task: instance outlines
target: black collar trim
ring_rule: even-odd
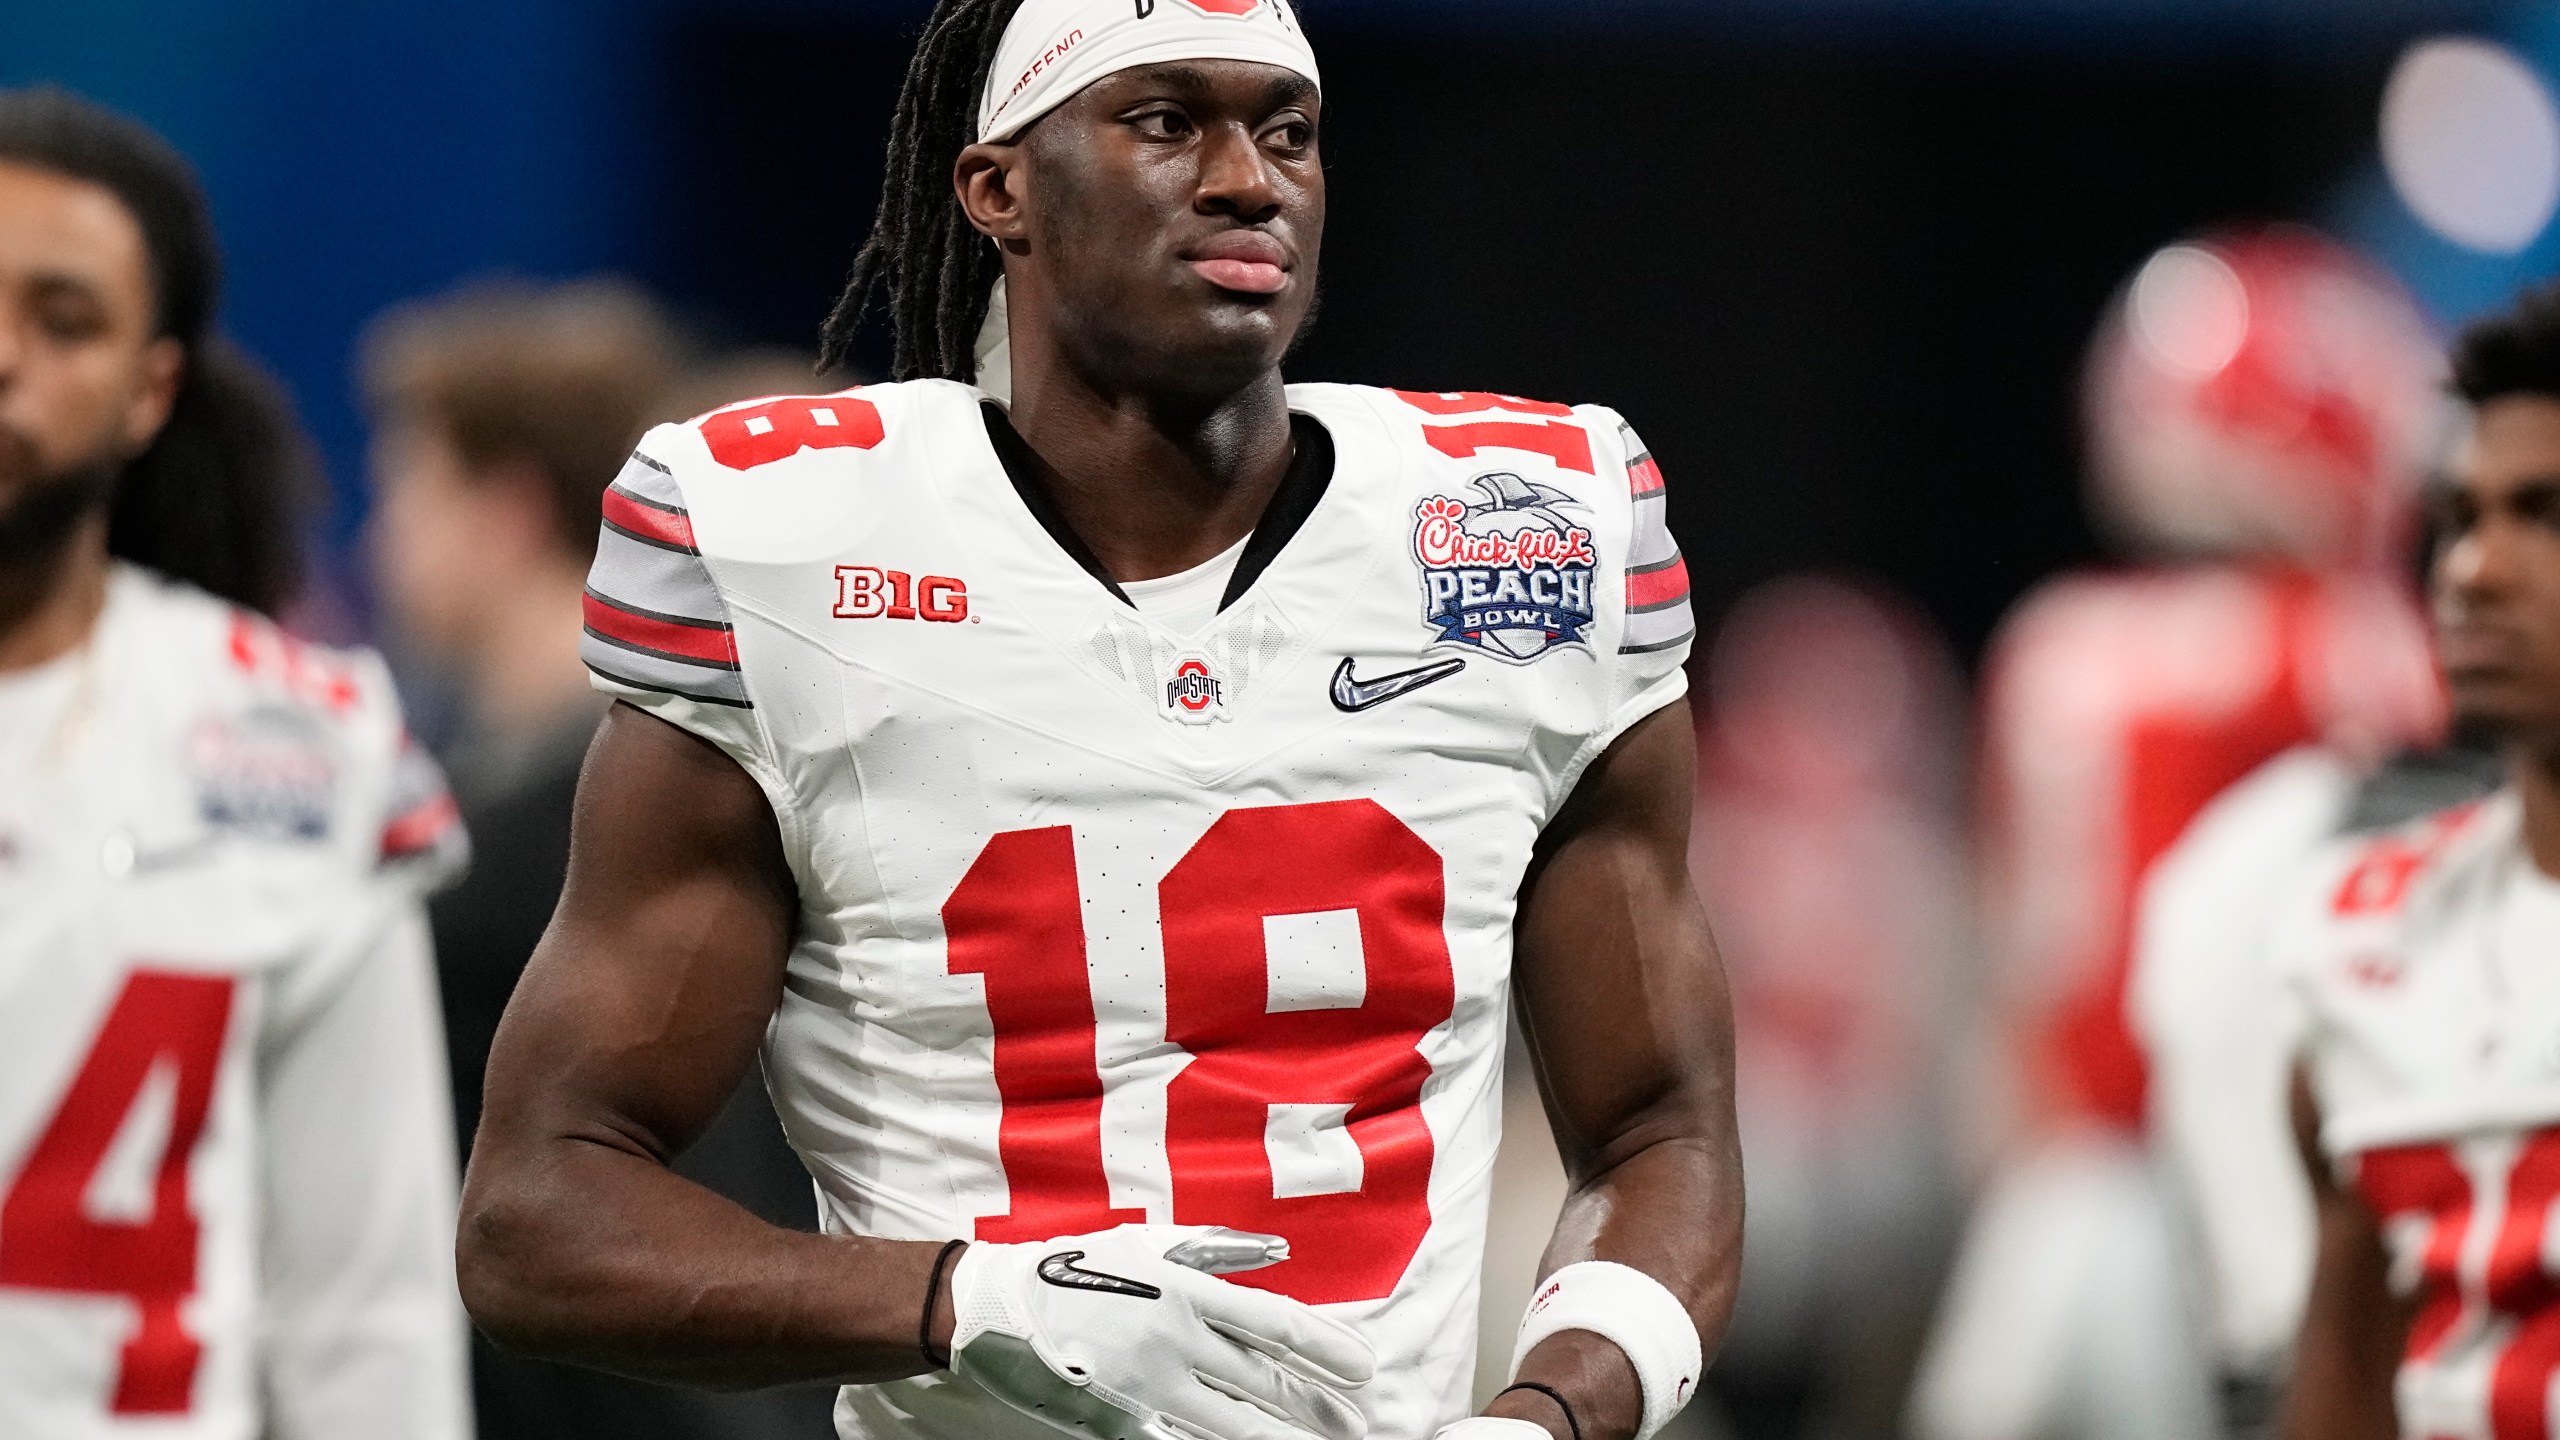
[[[1220,604],[1222,612],[1249,591],[1301,529],[1328,491],[1337,461],[1331,433],[1311,416],[1292,412],[1291,425],[1294,450],[1292,461],[1242,552]],[[1122,603],[1135,606],[1121,586],[1113,580],[1066,520],[1040,477],[1045,466],[1013,427],[1002,408],[990,402],[981,407],[990,442],[1024,506],[1058,547]]]

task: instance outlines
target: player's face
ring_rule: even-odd
[[[1038,288],[1056,321],[1060,340],[1088,373],[1119,377],[1145,393],[1223,395],[1277,366],[1313,309],[1325,209],[1325,186],[1316,143],[1320,99],[1308,81],[1279,67],[1236,61],[1192,61],[1143,67],[1104,78],[1034,126],[1023,145],[1030,162],[1019,171],[1026,263],[1040,271]]]
[[[144,238],[130,212],[104,187],[24,166],[0,161],[0,531],[42,496],[58,496],[64,486],[97,486],[112,469],[145,449],[166,419],[182,358],[176,341],[155,336],[154,302]]]
[[[2560,399],[2515,394],[2479,407],[2473,434],[2457,463],[2455,483],[2442,502],[2443,541],[2434,570],[2434,609],[2441,655],[2458,716],[2517,740],[2540,745],[2560,741]]]

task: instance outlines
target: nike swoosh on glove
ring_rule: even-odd
[[[1067,1432],[1125,1440],[1364,1440],[1367,1421],[1348,1396],[1374,1374],[1375,1352],[1357,1332],[1298,1301],[1214,1278],[1287,1259],[1285,1240],[1209,1226],[1135,1226],[1029,1244],[972,1244],[953,1267],[953,1369],[1005,1403]]]
[[[1527,1420],[1478,1416],[1465,1419],[1444,1427],[1435,1433],[1434,1440],[1552,1440],[1552,1433],[1544,1427]]]

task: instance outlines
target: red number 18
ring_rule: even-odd
[[[1224,1225],[1289,1237],[1292,1259],[1234,1279],[1315,1304],[1384,1298],[1402,1277],[1429,1226],[1428,1184],[1435,1147],[1418,1106],[1430,1070],[1417,1045],[1453,1012],[1455,983],[1442,929],[1445,896],[1441,857],[1385,808],[1367,800],[1228,811],[1158,884],[1164,939],[1166,1037],[1192,1057],[1169,1086],[1166,1136],[1175,1223]],[[983,975],[995,1038],[995,1076],[1003,1107],[998,1146],[1013,1204],[1008,1214],[981,1218],[976,1235],[991,1241],[1033,1240],[1142,1220],[1141,1212],[1110,1207],[1101,1151],[1102,1090],[1071,831],[1060,827],[995,835],[944,906],[951,973]],[[1357,1005],[1271,1011],[1265,919],[1345,911],[1355,913],[1365,979]],[[1337,1106],[1360,1159],[1358,1188],[1342,1193],[1279,1196],[1266,1138],[1274,1105]]]

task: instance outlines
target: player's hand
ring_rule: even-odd
[[[1434,1440],[1552,1440],[1552,1433],[1545,1427],[1528,1420],[1477,1416],[1465,1419],[1444,1427],[1435,1434]]]
[[[954,1370],[1009,1405],[1066,1431],[1125,1440],[1364,1440],[1367,1422],[1346,1393],[1366,1383],[1375,1369],[1374,1351],[1358,1333],[1299,1302],[1214,1278],[1287,1259],[1284,1239],[1208,1227],[1124,1226],[1105,1232],[1032,1244],[972,1244],[955,1264],[950,1282],[956,1322],[951,1349]]]

